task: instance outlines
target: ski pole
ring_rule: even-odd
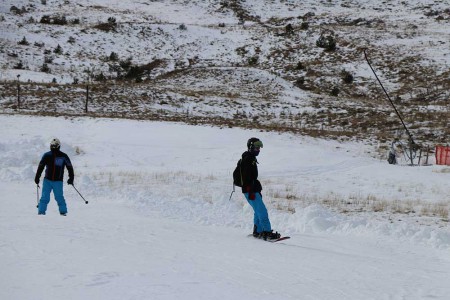
[[[80,196],[85,202],[85,204],[88,204],[88,201],[86,200],[85,199],[81,194],[75,187],[72,183],[72,185],[73,187]]]
[[[39,206],[39,185],[38,184],[36,185],[37,189],[37,203],[36,207],[38,208]]]
[[[235,186],[233,183],[233,189],[230,195],[229,200],[230,202],[232,197],[232,196],[235,191]]]

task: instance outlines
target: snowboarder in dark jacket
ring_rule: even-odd
[[[73,185],[74,177],[74,171],[68,155],[60,151],[60,143],[59,139],[55,138],[50,143],[50,151],[45,153],[42,157],[37,170],[35,178],[35,183],[39,185],[41,174],[46,166],[42,191],[42,195],[38,207],[38,215],[46,215],[47,206],[50,200],[50,194],[52,190],[58,205],[60,214],[64,216],[67,214],[67,208],[63,193],[63,184],[64,168],[66,167],[69,173],[69,178],[67,182],[68,184]]]
[[[247,151],[243,153],[240,165],[241,169],[242,187],[242,191],[249,204],[250,204],[254,211],[254,219],[253,236],[265,239],[276,239],[280,237],[279,232],[273,232],[266,207],[262,199],[262,186],[258,179],[258,168],[257,166],[258,162],[255,156],[258,156],[263,145],[262,141],[255,137],[248,139],[247,146]]]

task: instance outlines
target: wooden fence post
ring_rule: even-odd
[[[19,81],[20,75],[17,75],[17,106],[19,110],[20,108],[20,79]]]
[[[89,86],[87,83],[86,88],[86,94],[85,109],[85,113],[88,113],[88,109],[89,93]]]

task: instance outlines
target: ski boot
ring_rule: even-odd
[[[261,236],[261,233],[258,233],[257,231],[257,227],[255,224],[253,227],[253,234],[252,232],[253,237],[258,238],[262,237]]]
[[[265,240],[270,240],[277,239],[281,237],[281,234],[277,232],[273,232],[273,230],[269,231],[264,231],[262,234],[262,238]]]

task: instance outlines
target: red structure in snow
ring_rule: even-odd
[[[450,167],[450,147],[448,146],[436,146],[436,152],[435,150],[436,158],[436,164],[439,165],[449,165]]]

